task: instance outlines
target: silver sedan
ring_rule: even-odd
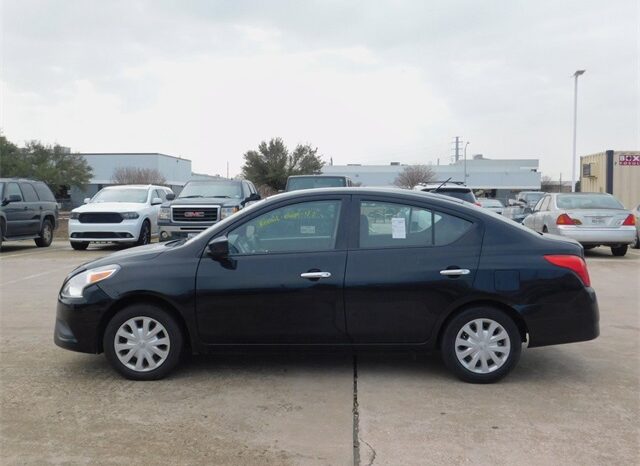
[[[636,219],[632,212],[625,209],[621,203],[612,195],[603,193],[547,193],[535,206],[532,213],[524,219],[524,225],[540,233],[550,233],[573,238],[582,244],[586,250],[600,245],[609,246],[614,256],[624,256],[628,250],[628,245],[634,243],[636,238]]]

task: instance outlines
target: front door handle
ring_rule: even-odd
[[[314,272],[310,272],[302,273],[300,275],[301,278],[310,279],[330,278],[331,277],[331,273],[329,272],[318,271]]]
[[[439,273],[444,276],[453,276],[466,275],[470,274],[470,270],[468,269],[447,269],[439,271],[441,272]]]

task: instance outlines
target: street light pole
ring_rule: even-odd
[[[572,169],[572,183],[571,192],[575,192],[576,180],[576,153],[577,131],[577,108],[578,86],[578,77],[585,73],[586,70],[576,70],[573,76],[574,78],[574,108],[573,131],[573,146]]]
[[[470,143],[471,142],[466,142],[464,149],[464,181],[463,179],[465,187],[467,184],[467,154],[467,147]]]

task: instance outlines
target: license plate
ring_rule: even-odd
[[[596,225],[600,225],[605,223],[605,218],[599,217],[593,217],[591,223]]]

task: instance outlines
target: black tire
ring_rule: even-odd
[[[34,240],[37,247],[47,247],[51,245],[53,238],[53,223],[48,219],[44,219],[39,235],[40,237]]]
[[[149,220],[145,220],[142,225],[138,239],[135,244],[137,246],[145,245],[151,243],[151,228]]]
[[[590,250],[595,248],[597,246],[593,245],[583,245],[583,249],[586,250]]]
[[[117,313],[108,323],[103,338],[103,346],[105,355],[112,367],[126,378],[140,381],[157,380],[163,378],[171,372],[180,361],[184,340],[181,329],[172,316],[161,308],[148,304],[136,304],[125,308]],[[125,365],[116,354],[115,343],[116,334],[121,326],[132,319],[136,322],[141,322],[143,318],[150,318],[161,324],[164,328],[160,334],[161,338],[169,338],[169,343],[167,347],[168,353],[163,362],[154,369],[142,368],[142,370],[135,370]],[[138,358],[134,354],[131,359],[132,363]]]
[[[4,232],[4,222],[2,221],[0,221],[0,252],[2,248],[3,238],[5,233]]]
[[[625,255],[626,254],[628,249],[628,245],[621,245],[623,246],[615,247],[611,247],[612,255],[617,257],[621,257]]]
[[[82,242],[72,241],[71,243],[70,241],[71,247],[75,250],[85,250],[88,248],[89,244],[89,242]]]
[[[637,233],[635,242],[633,246],[634,249],[640,249],[640,233]]]
[[[520,357],[522,344],[520,332],[511,318],[503,311],[489,307],[477,307],[464,310],[454,317],[447,325],[442,335],[441,344],[442,357],[447,368],[463,381],[471,383],[493,383],[507,375],[516,365]],[[498,323],[508,335],[509,351],[501,365],[488,373],[480,373],[474,372],[463,365],[456,354],[456,338],[466,324],[474,326],[473,321],[477,319],[486,319]],[[467,363],[473,363],[470,354]],[[486,362],[492,362],[492,365],[498,365],[490,359]],[[489,322],[483,324],[488,326]],[[479,359],[476,364],[480,363]]]

